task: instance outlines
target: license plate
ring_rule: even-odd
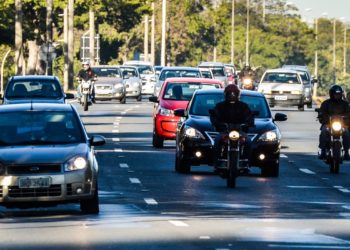
[[[275,96],[274,99],[277,100],[287,100],[287,96]]]
[[[49,178],[23,178],[19,179],[19,188],[40,188],[49,187],[51,183],[51,179]]]

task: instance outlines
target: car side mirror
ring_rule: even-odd
[[[274,121],[286,121],[287,119],[287,115],[282,113],[276,113],[274,119]]]
[[[90,138],[90,142],[92,146],[101,146],[105,144],[106,142],[104,137],[99,135],[94,135]]]
[[[75,95],[71,93],[65,93],[65,99],[74,99],[75,97]]]
[[[180,117],[186,117],[188,116],[188,112],[184,109],[178,109],[174,110],[174,115]]]
[[[156,96],[152,96],[148,98],[150,99],[149,100],[150,102],[159,103],[158,97]]]

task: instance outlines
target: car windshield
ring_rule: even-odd
[[[137,70],[134,68],[122,68],[122,72],[123,78],[137,77]]]
[[[208,70],[209,71],[201,70],[201,74],[203,78],[207,78],[211,79],[212,77],[212,73]]]
[[[59,82],[52,80],[19,80],[10,82],[8,86],[5,94],[7,98],[11,99],[12,98],[43,98],[58,99],[63,97],[62,90]]]
[[[310,81],[308,74],[304,71],[298,71],[300,76],[303,81],[303,83],[307,84],[308,82],[309,84],[309,79]]]
[[[84,138],[81,126],[79,124],[78,119],[73,112],[49,111],[19,111],[15,112],[1,113],[0,120],[0,146],[27,145],[37,145],[60,144],[80,143],[84,142]]]
[[[224,67],[215,67],[211,68],[211,71],[214,77],[224,77],[225,75],[225,71]]]
[[[209,116],[209,110],[214,108],[217,103],[224,100],[224,94],[199,94],[195,95],[192,101],[190,109],[190,114],[193,115],[205,116]],[[251,111],[257,111],[259,115],[256,115],[256,118],[270,118],[270,114],[267,103],[263,97],[255,96],[249,96],[241,95],[241,101],[247,103]]]
[[[197,70],[163,70],[160,75],[159,80],[164,81],[168,78],[177,77],[192,77],[197,78],[201,77],[200,72]]]
[[[151,66],[145,65],[138,65],[137,68],[138,66],[138,70],[140,74],[146,75],[150,75],[154,74],[153,68]]]
[[[263,82],[280,83],[294,84],[298,84],[300,83],[297,76],[297,73],[284,73],[272,72],[270,73],[266,73],[263,79]]]
[[[93,68],[94,73],[99,77],[115,77],[119,78],[121,77],[121,73],[119,68],[112,68],[108,67],[104,68],[101,67],[97,68]]]
[[[183,82],[179,83],[174,82],[172,83],[168,83],[164,92],[163,99],[168,100],[176,100],[181,101],[185,100],[189,101],[191,99],[194,92],[199,89],[211,89],[220,88],[220,84],[212,84],[192,83],[187,83]]]

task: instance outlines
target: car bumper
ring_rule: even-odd
[[[125,96],[125,92],[123,91],[121,92],[112,92],[108,93],[104,92],[104,93],[95,92],[95,99],[98,100],[119,99],[123,98]]]
[[[165,139],[173,140],[177,137],[176,136],[177,125],[180,119],[178,118],[180,117],[170,116],[163,116],[158,114],[155,119],[155,128],[157,135]]]
[[[140,95],[141,95],[141,90],[139,88],[135,89],[133,89],[129,88],[131,89],[126,89],[126,96],[129,97],[136,97]]]
[[[292,94],[286,95],[283,94],[279,95],[266,95],[265,93],[265,96],[269,104],[269,105],[286,106],[299,106],[304,104],[304,96],[300,95],[290,95]]]
[[[14,203],[52,202],[57,203],[62,203],[84,199],[92,198],[94,194],[96,186],[96,178],[89,170],[78,170],[80,171],[69,172],[62,174],[53,174],[21,175],[12,175],[0,176],[0,204],[3,205]],[[50,178],[50,184],[48,187],[32,188],[20,188],[19,185],[20,178]]]

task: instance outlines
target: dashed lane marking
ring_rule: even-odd
[[[112,141],[115,142],[119,142],[120,140],[120,138],[112,138]]]
[[[212,237],[208,236],[200,236],[199,239],[206,240],[210,239]]]
[[[346,193],[350,193],[350,190],[348,189],[342,188],[338,190],[342,191],[340,192]]]
[[[316,173],[308,169],[300,168],[299,170],[307,174],[311,174],[313,175]]]
[[[333,186],[334,188],[341,189],[344,187],[342,186]]]
[[[116,148],[115,147],[114,152],[122,152],[124,151],[120,148]]]
[[[122,111],[124,112],[121,112],[122,115],[124,115],[128,112]]]
[[[121,168],[129,168],[128,164],[124,163],[121,163],[119,164]]]
[[[169,220],[169,222],[175,226],[180,227],[188,227],[189,225],[181,221],[173,220]]]
[[[119,121],[118,123],[117,121],[112,124],[115,125],[119,126]]]
[[[280,154],[280,157],[283,158],[288,158],[288,156],[284,154]]]
[[[158,203],[155,199],[151,198],[146,198],[144,199],[147,204],[150,205],[158,205]]]
[[[140,180],[137,178],[129,178],[130,182],[133,184],[141,184]]]
[[[350,246],[346,246],[332,245],[294,245],[272,244],[267,245],[272,248],[280,248],[285,249],[294,248],[311,249],[350,249]]]
[[[119,130],[113,129],[115,130],[112,130],[113,133],[119,133]]]

